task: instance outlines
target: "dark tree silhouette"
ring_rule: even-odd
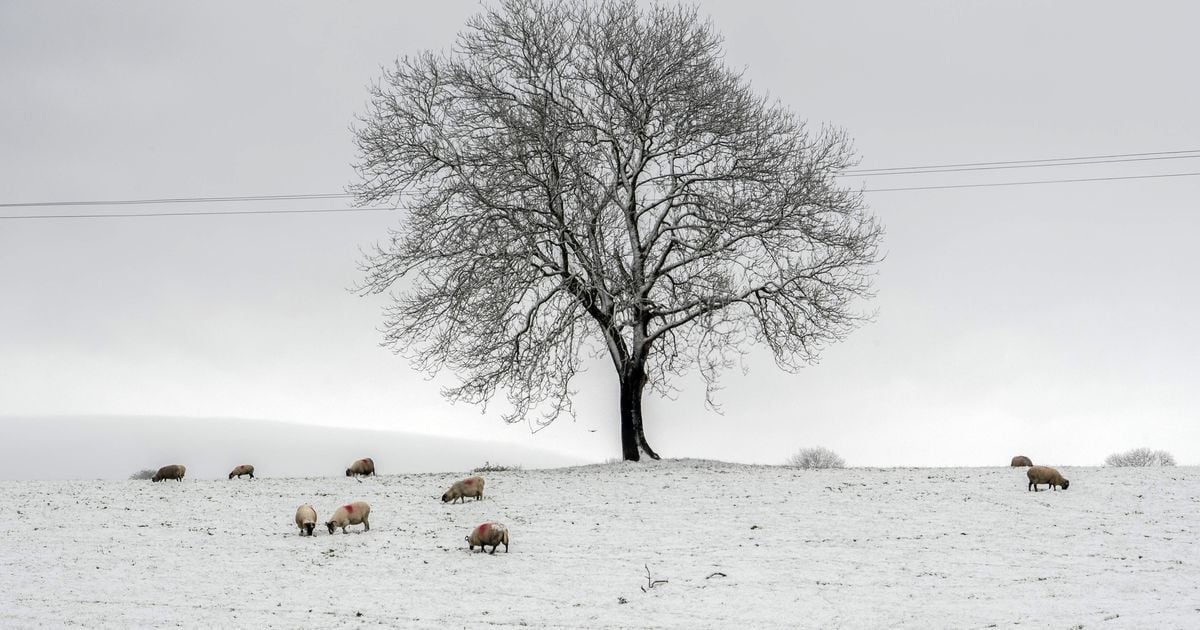
[[[837,185],[836,174],[857,162],[849,139],[838,128],[811,129],[787,108],[754,92],[741,72],[725,67],[720,34],[692,8],[619,1],[594,3],[509,0],[471,19],[450,53],[427,52],[398,60],[372,89],[369,107],[355,127],[361,181],[353,187],[358,205],[393,204],[405,210],[403,225],[367,257],[362,294],[393,293],[385,319],[385,344],[431,374],[446,367],[462,379],[444,392],[450,399],[486,404],[503,388],[511,407],[503,418],[545,425],[573,411],[571,383],[586,356],[606,353],[619,376],[622,449],[625,460],[657,456],[646,439],[642,410],[644,391],[671,392],[671,378],[694,369],[706,380],[710,405],[717,376],[755,343],[769,347],[781,369],[794,370],[814,360],[825,344],[841,339],[865,318],[853,305],[868,294],[882,229],[866,211],[859,192]]]

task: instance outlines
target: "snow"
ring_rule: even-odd
[[[438,498],[462,473],[393,475],[359,481],[344,477],[237,480],[0,482],[4,511],[0,535],[0,627],[310,627],[785,628],[1196,628],[1200,621],[1200,469],[1059,468],[1072,483],[1068,491],[1027,492],[1024,468],[802,470],[690,460],[485,473],[486,499],[446,506]],[[357,498],[370,502],[372,530],[301,537],[292,520],[297,505],[312,502],[322,523],[338,505]],[[511,531],[511,553],[469,554],[463,536],[486,519],[505,523]]]

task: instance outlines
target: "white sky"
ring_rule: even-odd
[[[1183,464],[1200,464],[1200,335],[1196,328],[1200,176],[1170,179],[867,194],[870,205],[887,227],[874,322],[826,351],[822,363],[792,376],[778,371],[763,351],[725,380],[723,417],[705,409],[694,380],[675,401],[648,399],[647,437],[663,456],[778,463],[803,445],[826,445],[855,465],[991,465],[1023,452],[1039,463],[1096,464],[1110,452],[1142,445],[1171,450]],[[351,214],[67,220],[0,220],[0,415],[144,415],[255,418],[505,440],[601,460],[618,456],[616,381],[602,362],[578,383],[580,416],[535,434],[471,407],[446,405],[433,382],[378,346],[381,301],[353,296],[360,250],[384,236],[396,214]],[[366,101],[366,87],[395,56],[449,46],[476,3],[0,2],[0,202],[340,192],[354,179],[350,124]],[[868,168],[1200,149],[1200,82],[1195,81],[1200,5],[1188,2],[880,2],[708,2],[701,5],[727,37],[728,61],[812,123],[830,122],[849,130]],[[849,179],[868,188],[1200,171],[1200,158],[1103,166]],[[337,201],[103,208],[0,208],[0,216],[93,212],[342,207]]]

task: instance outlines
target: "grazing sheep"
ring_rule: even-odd
[[[1019,455],[1012,458],[1010,466],[1013,467],[1026,467],[1033,466],[1031,459],[1023,455]]]
[[[1056,469],[1045,466],[1033,466],[1027,470],[1027,476],[1029,480],[1028,490],[1037,491],[1037,484],[1047,484],[1056,490],[1059,485],[1064,490],[1068,489],[1069,485],[1069,481],[1061,476],[1061,475]]]
[[[469,551],[473,551],[475,546],[479,546],[483,553],[485,545],[491,545],[492,549],[488,554],[494,554],[498,545],[502,543],[505,547],[506,553],[508,553],[509,541],[509,535],[506,525],[494,522],[486,522],[477,526],[465,538],[469,545]]]
[[[305,504],[298,507],[295,517],[295,521],[300,530],[300,535],[305,535],[314,536],[313,532],[317,521],[317,515],[315,510],[310,504]]]
[[[182,482],[186,469],[184,465],[175,464],[161,467],[152,479],[152,483],[168,479],[174,479]]]
[[[454,483],[447,492],[442,495],[441,502],[453,502],[457,500],[465,501],[465,497],[475,497],[477,501],[483,499],[484,479],[479,476],[471,476]]]
[[[370,528],[368,519],[370,510],[370,506],[365,501],[356,501],[351,503],[343,505],[335,510],[330,521],[325,522],[331,535],[337,528],[341,528],[344,534],[347,533],[346,529],[348,525],[364,524],[364,531],[369,531]]]
[[[368,476],[376,474],[373,460],[370,458],[365,458],[355,461],[346,471],[346,476]]]
[[[240,479],[244,475],[248,475],[252,480],[254,477],[254,465],[243,464],[236,467],[229,473],[229,480],[236,476]]]

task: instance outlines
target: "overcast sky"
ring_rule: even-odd
[[[1046,464],[1099,464],[1107,453],[1143,445],[1173,451],[1182,464],[1200,464],[1200,289],[1200,176],[1046,185],[866,193],[870,207],[887,228],[873,322],[825,352],[821,363],[792,376],[777,370],[764,350],[751,355],[749,374],[729,373],[721,393],[724,416],[705,409],[695,379],[673,400],[648,399],[647,437],[661,455],[777,464],[802,446],[827,445],[855,465],[993,465],[1020,452]],[[360,253],[400,221],[397,213],[10,220],[2,217],[75,213],[345,207],[335,201],[64,208],[0,208],[0,416],[113,415],[251,418],[510,441],[598,460],[619,456],[617,390],[611,367],[600,362],[578,383],[580,416],[537,433],[440,398],[438,386],[378,345],[381,301],[354,296]],[[0,203],[341,192],[354,181],[351,124],[382,64],[422,49],[448,47],[477,4],[469,3],[152,2],[0,1]],[[855,139],[864,169],[1200,149],[1200,82],[1196,81],[1200,5],[1192,2],[739,2],[701,2],[727,40],[727,61],[811,122],[841,125]],[[846,179],[849,185],[876,188],[1200,172],[1200,158],[1069,167]]]

